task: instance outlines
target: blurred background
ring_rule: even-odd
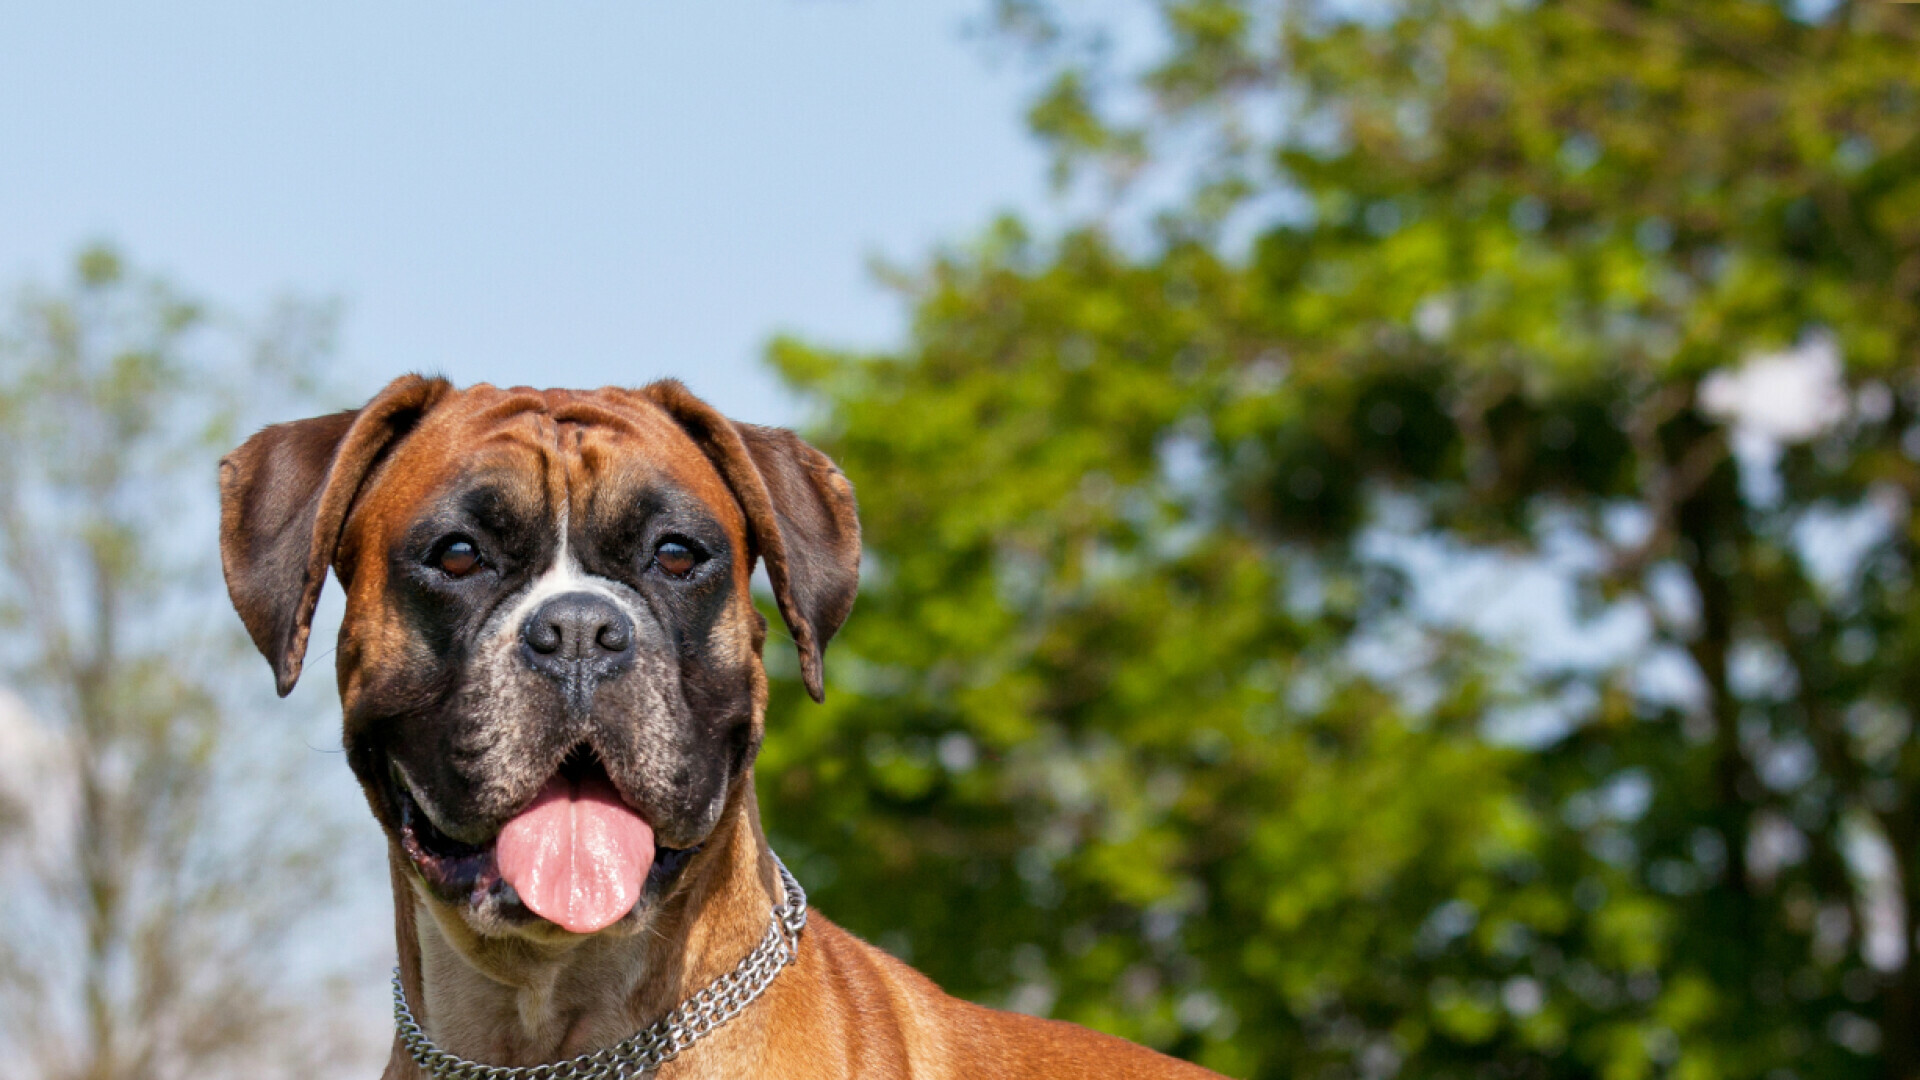
[[[356,403],[407,369],[507,383],[599,385],[677,376],[737,418],[794,425],[839,461],[859,491],[868,547],[858,608],[829,655],[827,704],[806,703],[789,653],[768,649],[776,689],[757,777],[768,832],[822,910],[972,1000],[1087,1023],[1246,1078],[1920,1076],[1919,614],[1913,601],[1920,416],[1920,9],[1828,0],[937,0],[758,0],[717,10],[547,11],[353,4],[277,14],[205,1],[142,14],[80,4],[0,15],[0,686],[0,1059],[20,1077],[373,1076],[384,1057],[391,926],[380,839],[344,766],[321,627],[308,681],[284,704],[227,607],[214,559],[213,462],[256,425]]]

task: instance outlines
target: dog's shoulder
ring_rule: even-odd
[[[953,998],[917,970],[814,913],[789,985],[776,1006],[793,1023],[776,1025],[782,1030],[807,1033],[822,1046],[845,1047],[845,1058],[863,1077],[972,1078],[983,1076],[1060,1080],[1081,1077],[1199,1080],[1216,1074],[1112,1036],[1069,1023],[992,1009]]]
[[[954,1050],[953,1062],[962,1066],[954,1075],[986,1075],[1016,1078],[1125,1078],[1129,1080],[1218,1080],[1218,1074],[1117,1037],[1068,1022],[1000,1011],[949,998],[953,1007],[954,1025],[962,1034]]]

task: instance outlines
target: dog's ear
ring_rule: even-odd
[[[827,643],[844,622],[853,605],[858,583],[860,533],[852,485],[830,459],[787,430],[729,421],[673,379],[649,385],[643,393],[671,414],[702,448],[732,490],[746,514],[753,549],[765,562],[778,606],[798,649],[804,686],[816,702],[824,699],[823,654]]]
[[[265,427],[220,463],[221,559],[230,597],[254,642],[275,670],[278,694],[287,696],[299,676],[320,591],[354,499],[375,462],[453,387],[444,380],[405,376],[394,381],[362,409]]]

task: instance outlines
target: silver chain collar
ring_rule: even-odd
[[[616,1045],[561,1062],[518,1067],[496,1066],[469,1061],[441,1050],[429,1039],[411,1013],[397,967],[392,980],[396,1031],[416,1064],[433,1080],[631,1080],[653,1071],[741,1012],[767,989],[782,969],[795,960],[808,912],[804,891],[779,858],[773,855],[785,894],[785,902],[772,908],[769,927],[758,945],[732,970],[713,981],[654,1024]]]

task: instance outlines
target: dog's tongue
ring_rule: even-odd
[[[618,921],[635,906],[652,863],[656,844],[650,824],[624,804],[608,780],[599,776],[575,782],[557,774],[539,793],[529,807],[508,822],[498,836],[496,852],[499,870],[530,910],[574,933],[591,933]]]

